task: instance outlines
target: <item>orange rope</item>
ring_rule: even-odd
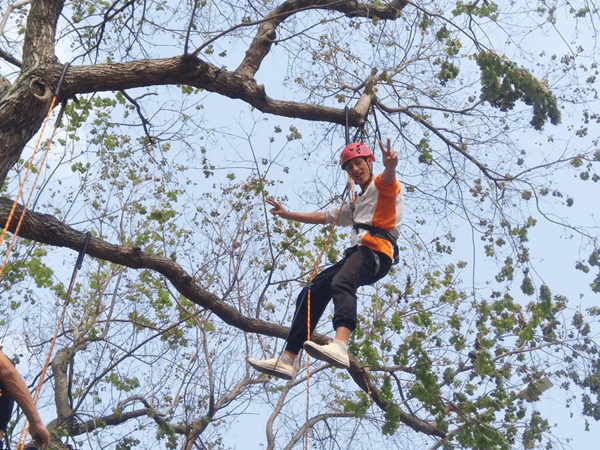
[[[0,245],[2,244],[9,227],[11,223],[24,187],[38,149],[47,123],[48,123],[51,112],[56,104],[57,98],[58,97],[54,96],[38,137],[34,150],[26,169],[25,175],[17,193],[16,197],[1,236],[0,237]],[[52,139],[57,128],[56,124],[43,157],[39,165],[39,169],[29,195],[27,201],[23,206],[23,210],[9,246],[3,263],[0,269],[0,277],[1,277],[16,239],[23,220],[24,218],[28,203],[30,200],[44,163],[49,150]]]
[[[307,293],[307,340],[310,340],[312,332],[311,329],[311,285],[313,280],[316,275],[320,262],[329,243],[341,212],[345,202],[345,197],[343,197],[342,202],[322,249],[319,254],[311,275]],[[306,381],[307,385],[306,392],[306,424],[305,445],[305,449],[308,450],[309,418],[309,403],[310,395],[309,391],[310,387],[310,357],[307,353],[306,358],[306,366],[307,374]],[[348,191],[348,195],[353,203],[355,199],[353,189],[353,184],[351,178],[348,177],[347,187]]]
[[[44,365],[40,374],[40,378],[33,397],[34,404],[37,405],[45,377],[46,372],[49,366],[52,352],[69,302],[71,296],[67,296],[50,346]],[[4,264],[0,270],[0,276],[8,258],[8,255],[16,239],[19,230],[23,222],[27,206],[32,196],[36,184],[39,178],[40,173],[49,151],[53,138],[60,123],[56,123],[50,137],[40,164],[40,169],[37,173],[29,195],[27,200],[23,206],[23,210],[13,236]],[[25,448],[25,442],[29,429],[29,424],[26,417],[16,446],[16,450],[21,450]],[[44,129],[49,117],[50,113],[55,105],[57,98],[58,97],[54,96],[47,116],[41,131],[37,146],[38,146]],[[9,216],[5,230],[8,228],[11,218]],[[13,207],[13,212],[16,207],[18,196]],[[35,152],[31,159],[32,162]]]
[[[27,207],[32,196],[44,163],[48,154],[53,139],[59,124],[56,122],[40,163],[39,168],[27,199],[23,206],[23,210],[15,230],[5,258],[4,263],[0,269],[0,277],[5,266],[25,216]],[[69,298],[67,298],[63,307],[47,357],[41,372],[39,381],[33,396],[34,405],[37,405],[41,392],[41,390],[50,361],[52,351],[57,338],[60,327],[65,314]],[[53,98],[33,153],[28,166],[28,170],[32,163],[51,112],[56,104],[57,96]],[[16,450],[21,450],[25,448],[25,442],[29,429],[29,424],[26,417],[16,446]],[[20,189],[6,224],[2,238],[3,239],[6,232],[12,219],[13,212],[15,211],[22,189]],[[0,238],[0,245],[2,241]]]
[[[46,126],[49,120],[52,111],[58,100],[58,96],[68,68],[70,64],[66,63],[63,68],[63,70],[58,82],[56,90],[39,133],[38,139],[28,165],[22,182],[20,185],[11,210],[8,217],[0,239],[0,245],[2,244],[5,236],[12,221],[20,197],[21,197],[24,185],[34,161],[35,156],[38,149]],[[53,138],[60,123],[64,108],[59,114],[47,145],[46,150],[39,165],[39,169],[27,200],[23,206],[23,210],[7,252],[5,259],[0,269],[0,279],[6,265],[26,212],[27,206],[31,198],[42,168],[50,148]]]
[[[70,296],[67,296],[63,305],[62,311],[58,321],[54,335],[49,348],[43,368],[40,374],[40,378],[33,396],[34,405],[37,405],[41,392],[42,385],[45,380],[45,375],[50,363],[51,355],[61,326],[70,300]],[[16,446],[16,450],[23,450],[25,447],[25,442],[29,429],[29,424],[26,417]]]
[[[23,180],[20,185],[17,194],[1,236],[0,237],[0,246],[6,235],[14,217],[18,202],[22,195],[25,183],[30,172],[44,132],[52,111],[55,106],[58,99],[57,95],[54,95],[39,134],[33,153],[27,166]],[[54,136],[59,125],[58,120],[54,127],[39,165],[38,170],[27,199],[24,203],[22,211],[17,224],[3,263],[0,269],[0,278],[2,275],[3,271],[7,264],[11,252],[25,217],[27,207],[32,197],[41,172],[51,146]],[[69,297],[67,297],[48,353],[46,359],[45,363],[41,372],[39,381],[33,396],[34,406],[38,402],[41,392],[41,390],[50,361],[51,355],[69,301]],[[17,450],[24,449],[26,436],[29,430],[29,424],[26,417],[16,447]]]

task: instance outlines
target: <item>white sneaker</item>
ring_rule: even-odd
[[[347,350],[343,348],[344,344],[338,344],[338,341],[334,340],[325,345],[319,345],[312,341],[306,341],[303,346],[305,351],[311,356],[315,358],[329,363],[339,368],[348,369],[350,366],[349,358]]]
[[[248,363],[256,370],[269,375],[273,375],[286,380],[291,380],[294,376],[296,371],[294,365],[283,361],[281,357],[269,358],[271,359],[261,360],[250,358],[247,359]]]

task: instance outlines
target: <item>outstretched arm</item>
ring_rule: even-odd
[[[310,224],[325,224],[326,216],[326,212],[311,212],[307,213],[299,212],[292,212],[288,211],[279,203],[272,199],[268,199],[266,200],[270,205],[274,207],[270,210],[271,214],[276,215],[282,218]]]
[[[10,395],[20,407],[26,416],[29,423],[29,431],[34,441],[38,447],[46,447],[49,443],[50,435],[40,417],[30,393],[23,379],[11,362],[1,350],[0,353],[0,377]]]
[[[396,179],[396,168],[398,161],[398,157],[396,153],[391,149],[390,138],[387,141],[387,149],[383,146],[383,142],[379,141],[379,145],[382,152],[383,158],[383,163],[385,168],[383,172],[382,181],[385,183],[393,183]]]

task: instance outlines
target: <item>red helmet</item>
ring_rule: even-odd
[[[375,156],[371,151],[364,143],[360,142],[355,142],[347,145],[343,150],[341,154],[341,163],[342,169],[346,162],[352,159],[359,157],[365,157],[369,159],[369,161],[374,162],[375,160]]]

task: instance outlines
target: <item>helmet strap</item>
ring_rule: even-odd
[[[362,186],[360,186],[361,190],[361,192],[364,192],[364,190],[363,186],[366,186],[365,187],[369,185],[373,179],[373,170],[372,165],[373,167],[373,162],[369,160],[369,159],[365,157],[365,160],[369,168],[369,180]]]

